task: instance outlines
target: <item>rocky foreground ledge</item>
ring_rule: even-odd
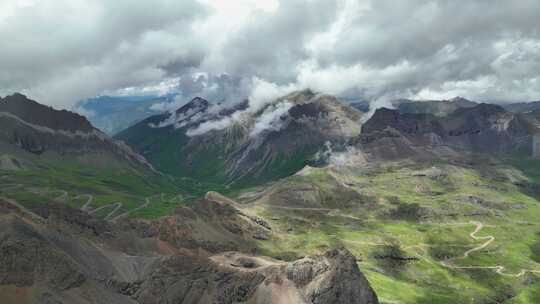
[[[127,221],[112,223],[97,219],[79,210],[56,204],[45,204],[36,209],[26,210],[0,199],[0,297],[3,303],[147,303],[250,303],[255,304],[288,303],[314,304],[333,303],[378,304],[377,297],[358,268],[355,257],[345,249],[337,249],[291,262],[287,262],[236,251],[214,252],[201,248],[185,248],[161,239],[161,232],[154,229],[164,226],[150,221]],[[213,207],[213,203],[206,201],[191,211],[198,213],[201,206]],[[181,233],[194,237],[187,230],[195,225],[186,225]],[[184,210],[173,216],[180,222]],[[198,216],[198,223],[207,216]]]

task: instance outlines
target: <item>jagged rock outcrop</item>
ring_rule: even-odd
[[[500,106],[488,104],[480,104],[473,107],[458,108],[450,115],[443,117],[438,117],[428,114],[411,114],[383,108],[377,110],[374,114],[362,127],[362,135],[351,142],[361,148],[371,157],[386,159],[410,157],[428,157],[448,153],[458,153],[453,151],[464,151],[497,154],[521,151],[530,152],[531,146],[531,136],[535,131],[535,126],[522,116],[506,111]]]
[[[378,300],[362,273],[359,270],[356,263],[356,259],[348,250],[341,249],[327,251],[324,255],[315,257],[315,262],[309,272],[313,277],[306,286],[304,291],[308,300],[315,304],[340,303],[367,304],[377,304]],[[293,266],[290,273],[296,273]]]
[[[345,249],[327,251],[323,254],[305,258],[291,263],[287,263],[266,258],[250,256],[235,252],[230,252],[210,257],[210,264],[194,256],[174,256],[162,264],[142,286],[137,298],[140,302],[149,304],[166,302],[187,303],[255,303],[327,304],[336,303],[363,304],[375,304],[379,302],[369,284],[356,265],[356,259]],[[174,289],[165,288],[174,284]]]
[[[26,211],[7,202],[0,202],[0,297],[10,303],[90,303],[153,304],[161,303],[206,304],[248,303],[257,304],[323,304],[338,303],[377,304],[377,297],[358,268],[355,257],[343,248],[291,262],[285,262],[238,251],[210,252],[201,246],[186,248],[174,238],[169,242],[161,219],[154,221],[124,220],[114,223],[96,219],[79,210],[58,204],[44,204]],[[251,220],[236,212],[234,206],[227,206],[208,200],[193,208],[183,208],[177,214],[178,218],[211,226],[218,216],[223,216],[229,220],[239,217],[248,224]]]

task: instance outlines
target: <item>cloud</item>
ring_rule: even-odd
[[[169,62],[200,52],[199,44],[189,38],[191,24],[206,14],[206,8],[194,0],[181,1],[161,0],[149,2],[120,0],[119,1],[60,0],[56,1],[28,1],[26,6],[14,5],[10,13],[0,18],[0,35],[5,42],[0,49],[0,85],[3,95],[15,91],[21,91],[45,103],[59,107],[71,107],[80,99],[97,95],[105,91],[110,91],[131,87],[141,87],[159,84],[167,73],[160,66]],[[20,0],[5,0],[3,5],[15,4]]]
[[[356,167],[360,164],[365,164],[366,162],[365,156],[362,151],[353,146],[350,145],[339,151],[334,151],[331,141],[326,141],[324,147],[324,148],[316,153],[313,159],[314,163],[327,164],[332,167]]]
[[[296,89],[294,84],[280,86],[274,83],[268,82],[257,77],[253,77],[250,81],[244,80],[244,87],[249,89],[250,93],[248,97],[249,103],[247,108],[235,112],[228,116],[222,117],[204,122],[196,127],[192,128],[187,131],[187,136],[195,136],[203,134],[213,130],[217,130],[226,128],[233,124],[247,119],[270,103],[274,101],[278,98]],[[287,112],[293,104],[287,102],[282,102],[276,105],[270,105],[261,116],[258,117],[254,127],[251,132],[251,136],[257,134],[268,128],[278,130],[281,126],[276,119]],[[226,103],[222,106],[226,107],[232,104]]]
[[[356,167],[360,164],[367,164],[366,158],[363,152],[359,149],[353,146],[347,146],[344,151],[331,153],[328,162],[330,166],[339,167]]]
[[[539,0],[494,1],[478,0],[465,1],[427,0],[396,1],[390,0],[279,0],[266,1],[184,0],[129,1],[81,0],[36,1],[3,0],[0,6],[0,35],[5,42],[0,49],[0,96],[19,90],[42,102],[58,107],[72,107],[78,100],[105,93],[153,92],[158,94],[169,90],[179,93],[177,103],[161,106],[178,106],[199,95],[216,102],[238,102],[249,96],[256,98],[259,93],[252,90],[304,89],[308,87],[320,92],[375,100],[383,96],[414,97],[446,96],[457,94],[481,101],[499,101],[540,99],[540,82],[537,71],[540,66],[540,24],[538,20]],[[256,85],[254,78],[265,85]]]
[[[239,113],[233,113],[233,115],[224,117],[220,119],[203,122],[203,123],[194,128],[188,129],[186,133],[189,136],[195,136],[204,134],[213,130],[219,130],[224,129],[232,125],[235,121],[239,121]]]
[[[257,77],[253,77],[250,87],[251,88],[251,92],[248,99],[249,101],[249,106],[248,111],[253,113],[261,109],[266,104],[295,90],[298,90],[298,87],[294,84],[283,85],[281,86],[264,80]]]
[[[536,20],[540,5],[539,1],[523,0],[509,2],[501,1],[429,1],[415,0],[403,2],[381,0],[377,1],[344,1],[344,9],[330,31],[313,40],[310,47],[315,68],[305,70],[313,81],[321,81],[328,87],[332,87],[373,98],[388,94],[414,97],[420,92],[430,91],[442,95],[449,86],[463,87],[466,83],[487,84],[484,88],[471,87],[471,91],[463,90],[464,96],[482,100],[501,100],[513,95],[515,99],[532,99],[540,97],[540,88],[535,81],[536,76],[532,69],[527,68],[533,62],[538,62],[539,53],[532,47],[540,41],[540,25]],[[528,60],[519,62],[521,73],[513,73],[509,70],[503,71],[494,65],[506,52]],[[351,76],[337,81],[322,78],[331,73],[337,75],[344,73]],[[484,80],[493,79],[495,85]]]
[[[284,126],[284,122],[281,117],[286,114],[292,108],[293,104],[290,102],[285,100],[276,104],[272,105],[265,109],[263,113],[258,117],[249,135],[253,137],[258,135],[264,131],[278,131]]]

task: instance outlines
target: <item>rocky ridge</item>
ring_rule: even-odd
[[[20,94],[15,94],[0,100],[0,142],[22,150],[35,155],[40,155],[46,153],[55,153],[66,156],[83,157],[90,155],[94,155],[98,158],[108,155],[136,166],[152,167],[143,157],[135,152],[128,146],[121,142],[114,140],[92,126],[86,118],[75,113],[64,110],[60,111],[40,104]]]
[[[480,104],[474,107],[460,108],[446,117],[439,117],[429,114],[421,114],[401,113],[397,110],[382,108],[377,110],[374,114],[362,127],[362,135],[352,141],[355,145],[374,158],[386,159],[408,157],[422,157],[435,156],[442,153],[457,153],[461,151],[484,153],[492,155],[510,153],[522,150],[526,153],[530,153],[531,137],[535,132],[536,127],[521,115],[508,112],[498,105]]]
[[[81,211],[56,203],[44,204],[32,209],[33,217],[4,201],[0,201],[0,293],[7,303],[221,303],[306,303],[347,303],[370,304],[378,303],[377,298],[357,266],[355,257],[342,248],[291,262],[280,261],[240,251],[225,251],[221,248],[208,249],[194,242],[190,248],[169,238],[170,227],[161,225],[168,219],[159,219],[155,221],[125,220],[114,223],[98,219]],[[217,202],[206,201],[193,208],[185,207],[175,215],[179,219],[193,218],[191,222],[175,231],[182,234],[195,222],[204,222],[209,225],[214,219],[211,214],[229,214],[223,221],[235,221],[243,215],[232,206],[225,206]],[[245,218],[246,224],[231,232],[246,241],[253,236],[243,233],[259,224]]]

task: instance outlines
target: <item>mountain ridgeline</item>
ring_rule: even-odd
[[[381,108],[371,112],[364,102],[356,108],[332,96],[304,90],[261,103],[250,99],[233,105],[216,104],[197,97],[175,111],[151,116],[110,138],[81,115],[44,106],[19,94],[0,99],[0,297],[3,303],[120,303],[133,304],[184,303],[323,304],[338,303],[377,304],[379,292],[383,303],[435,303],[498,303],[539,286],[532,276],[540,271],[531,261],[537,259],[537,230],[531,229],[539,213],[540,181],[530,156],[540,115],[534,110],[521,112],[490,104],[481,104],[459,98],[442,101],[394,101],[395,109]],[[475,236],[487,222],[497,224],[489,227],[488,236]],[[525,236],[518,246],[512,246],[520,234]]]
[[[85,117],[68,111],[59,111],[30,100],[19,93],[0,100],[0,228],[0,297],[3,303],[148,303],[273,303],[322,304],[339,303],[378,304],[377,297],[357,265],[355,257],[346,249],[336,249],[288,261],[262,257],[256,241],[271,239],[273,232],[267,221],[243,212],[230,202],[218,195],[188,200],[184,199],[185,192],[173,185],[169,179],[160,174],[141,156],[121,142],[112,139],[91,125]],[[209,106],[208,102],[198,99],[176,114],[189,116]],[[149,208],[149,216],[135,212]],[[228,115],[227,110],[216,115]]]
[[[15,200],[22,204],[35,205],[54,198],[63,202],[74,204],[87,200],[85,209],[92,210],[103,207],[104,211],[114,206],[116,214],[129,213],[148,197],[161,193],[178,193],[177,186],[161,174],[143,157],[128,146],[111,138],[97,129],[84,116],[65,110],[58,110],[40,104],[19,93],[0,99],[0,197],[7,197]]]
[[[0,111],[4,117],[8,113],[22,120],[31,124],[46,127],[56,131],[87,132],[94,131],[95,129],[86,118],[78,114],[64,110],[58,111],[40,104],[37,102],[29,99],[24,95],[16,93],[10,96],[6,96],[4,99],[0,98]]]
[[[209,182],[242,185],[264,182],[293,174],[308,164],[318,163],[317,157],[330,149],[339,151],[349,146],[356,147],[372,160],[379,160],[422,156],[439,157],[446,153],[457,153],[461,151],[495,154],[531,153],[532,135],[537,132],[534,123],[523,114],[510,112],[497,105],[480,104],[461,98],[442,101],[423,101],[395,100],[396,110],[380,108],[362,125],[363,113],[331,96],[318,94],[305,90],[279,98],[256,110],[246,101],[231,107],[218,106],[198,97],[174,112],[153,116],[118,134],[116,138],[124,141],[138,151],[160,170],[177,177],[187,176]]]
[[[78,114],[64,110],[60,111],[40,104],[19,93],[0,99],[0,143],[7,149],[21,152],[11,153],[14,158],[20,157],[24,159],[28,155],[56,154],[62,157],[77,159],[80,161],[98,163],[108,159],[111,163],[123,163],[130,166],[143,167],[147,169],[152,169],[151,165],[142,157],[127,146],[120,142],[114,140],[92,126],[86,118]],[[107,165],[104,161],[103,165]]]
[[[493,155],[504,155],[515,154],[530,155],[532,151],[532,137],[537,131],[536,126],[523,115],[508,112],[500,106],[488,104],[479,104],[473,107],[459,108],[447,116],[439,117],[429,114],[420,114],[400,113],[399,110],[379,109],[374,113],[373,117],[364,124],[362,134],[357,140],[357,146],[373,158],[377,159],[392,159],[423,156],[432,158],[450,153],[472,152]]]
[[[251,105],[247,101],[229,108],[216,106],[201,98],[196,98],[175,112],[153,116],[118,134],[116,138],[124,141],[142,154],[161,170],[175,176],[187,176],[217,183],[227,183],[248,184],[254,182],[263,182],[295,173],[311,161],[316,153],[324,148],[326,142],[342,145],[360,133],[360,124],[361,112],[342,103],[335,97],[317,94],[308,90],[293,93],[256,108]]]

